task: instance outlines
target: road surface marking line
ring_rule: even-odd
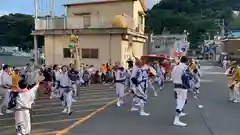
[[[108,103],[102,107],[91,113],[85,117],[83,118],[81,118],[77,121],[68,127],[64,129],[59,131],[56,135],[62,135],[67,133],[72,129],[78,125],[82,123],[90,118],[99,112],[103,111],[103,110],[117,101],[119,99],[116,99]]]
[[[80,96],[88,98],[87,97],[91,95],[95,95],[108,94],[112,94],[110,93],[114,94],[116,92],[110,91],[103,91],[105,92],[91,93],[81,93]],[[48,99],[48,102],[50,100],[49,97],[37,97],[37,99]],[[41,101],[43,100],[38,100],[38,102]]]
[[[98,103],[94,103],[88,104],[81,105],[83,104],[79,105],[72,105],[72,107],[77,107],[84,106],[88,106],[101,105],[108,103],[109,102],[105,102],[101,103],[102,102]],[[64,107],[60,106],[58,107],[50,108],[46,108],[34,109],[34,107],[32,111],[34,112],[46,110],[50,110],[62,108],[61,109]]]
[[[45,124],[56,123],[60,123],[72,121],[79,120],[79,118],[75,118],[71,119],[67,119],[59,120],[51,121],[39,122],[31,123],[32,126],[37,125]],[[0,129],[3,129],[15,127],[15,125],[10,125],[12,126],[1,126]]]
[[[31,118],[36,117],[48,116],[55,115],[64,114],[62,112],[60,113],[54,113],[42,114],[36,115],[32,115]],[[97,110],[95,109],[87,109],[85,110],[77,110],[72,112],[89,112]],[[9,120],[15,119],[12,117],[10,118],[6,118],[0,119],[0,121]]]
[[[76,99],[76,102],[73,103],[85,102],[98,101],[107,100],[112,99],[116,99],[112,97],[113,98],[97,98],[84,100],[80,100]],[[58,102],[56,103],[52,103],[38,104],[37,103],[33,106],[40,106],[51,105],[55,105],[60,103]]]
[[[112,93],[116,91],[103,91],[103,92],[89,93],[83,93],[80,95],[86,95],[84,96],[89,95],[98,95],[108,93]]]
[[[87,98],[95,98],[107,95],[109,96],[113,95],[111,96],[115,96],[117,94],[115,93],[111,93],[103,95],[98,95],[88,96],[84,97],[80,95],[78,98],[77,96],[75,100],[79,100]],[[37,100],[34,102],[38,103],[42,103],[52,101],[59,101],[59,98],[54,98],[50,100],[49,98],[47,99],[41,100]]]
[[[43,132],[35,133],[31,133],[31,135],[54,135],[58,133],[58,131],[51,131],[53,132],[49,131],[51,132]]]
[[[80,95],[98,95],[104,93],[114,93],[115,91],[115,89],[112,89],[112,91],[107,90],[103,91],[94,92],[82,93],[81,91]],[[38,99],[49,99],[49,97],[38,97]]]

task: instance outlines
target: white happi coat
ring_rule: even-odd
[[[11,88],[12,84],[12,79],[10,75],[6,72],[2,70],[0,76],[0,96],[3,96],[4,98],[0,106],[0,109],[2,109],[2,107],[7,107],[10,100],[9,98],[10,92],[9,93],[9,88]]]
[[[142,80],[141,85],[144,90],[146,90],[148,86],[148,72],[150,69],[148,65],[146,64],[141,68],[142,74]]]
[[[15,122],[17,131],[17,135],[23,135],[30,134],[31,130],[31,126],[30,111],[31,107],[32,109],[32,104],[33,104],[36,97],[37,89],[38,91],[38,87],[37,85],[28,91],[19,93],[19,94],[17,98],[16,108],[15,115]]]
[[[72,93],[73,95],[72,86],[72,82],[69,77],[68,74],[68,72],[63,73],[62,71],[61,76],[59,82],[60,80],[60,95],[63,96],[63,102],[61,102],[65,104],[62,104],[66,107],[71,107],[72,103]],[[65,91],[68,90],[70,91]],[[66,88],[67,87],[69,88]]]
[[[123,97],[124,96],[125,82],[126,78],[126,74],[125,70],[121,70],[119,69],[115,72],[115,76],[116,82],[115,80],[116,90],[118,97]]]
[[[143,90],[141,86],[142,77],[142,73],[140,68],[136,66],[133,66],[133,68],[131,76],[131,80],[134,78],[136,78],[138,82],[138,83],[137,85],[133,83],[132,87],[131,88],[133,92],[136,97],[145,101],[146,103],[147,96],[145,92]]]

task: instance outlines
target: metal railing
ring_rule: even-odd
[[[74,29],[93,28],[111,28],[112,26],[112,22],[114,18],[108,18],[100,16],[92,16],[92,15],[87,17],[85,16],[80,16],[62,17],[48,17],[35,19],[35,30],[42,30],[61,29]],[[124,21],[126,25],[127,28],[136,29],[138,25],[136,25],[136,22],[130,17],[124,14],[123,15]]]

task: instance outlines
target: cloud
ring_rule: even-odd
[[[8,15],[9,13],[5,11],[4,12],[0,11],[0,16]]]
[[[147,6],[148,8],[152,8],[155,4],[159,3],[161,0],[147,0]]]

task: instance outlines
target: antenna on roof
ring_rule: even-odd
[[[34,13],[35,19],[36,19],[41,16],[41,17],[45,17],[48,16],[53,17],[53,10],[54,0],[34,0]]]

